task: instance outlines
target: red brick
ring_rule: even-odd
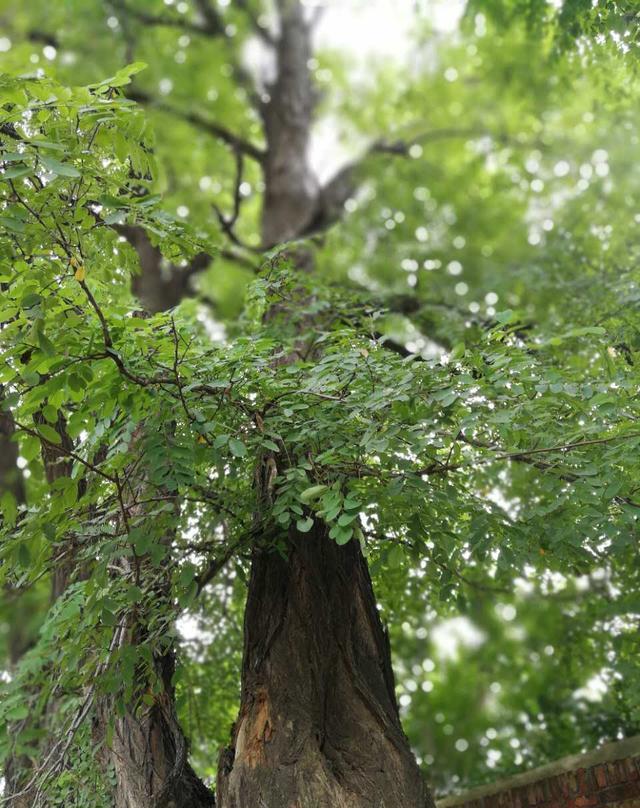
[[[570,794],[570,786],[569,781],[566,775],[559,775],[558,780],[563,797],[568,798]]]
[[[539,783],[541,790],[542,788],[543,799],[543,803],[546,804],[551,801],[553,795],[552,794],[549,779],[545,779]]]
[[[598,800],[597,795],[594,794],[590,795],[581,795],[577,796],[575,800],[575,804],[576,808],[587,808],[590,806],[594,806],[598,804]]]
[[[607,764],[607,774],[610,784],[616,784],[620,782],[620,775],[617,767],[615,763],[612,762]]]
[[[562,780],[562,776],[556,776],[549,779],[548,782],[551,793],[554,799],[560,799],[563,797]]]
[[[506,791],[501,794],[500,808],[512,808],[511,791]]]
[[[578,787],[578,793],[583,795],[591,793],[593,790],[593,785],[590,770],[581,768],[576,771],[576,775]]]
[[[571,794],[575,795],[578,790],[577,780],[576,776],[574,772],[567,772],[566,776],[569,784]]]
[[[606,787],[608,783],[605,766],[601,764],[594,767],[594,773],[597,787],[601,789]]]

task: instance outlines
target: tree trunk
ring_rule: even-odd
[[[195,774],[187,759],[187,742],[178,721],[172,680],[175,670],[175,653],[170,638],[161,636],[157,625],[159,618],[166,630],[171,628],[170,616],[172,611],[171,578],[165,560],[155,563],[147,554],[130,559],[123,557],[119,562],[121,574],[147,583],[148,589],[143,600],[122,616],[112,638],[112,648],[117,649],[128,644],[134,647],[147,646],[152,655],[152,669],[141,665],[135,671],[132,692],[118,702],[112,695],[99,698],[94,719],[93,736],[102,749],[101,758],[104,769],[115,772],[114,808],[210,808],[215,805],[214,795]],[[138,525],[153,531],[143,505],[127,502],[128,528]],[[130,490],[143,499],[148,485],[144,461],[139,477],[129,477]],[[171,550],[173,531],[154,536],[157,542],[164,545],[168,556]],[[132,446],[143,452],[140,442],[146,427],[140,423],[132,437]]]
[[[434,806],[400,724],[387,636],[380,621],[368,569],[357,541],[341,547],[327,537],[325,528],[318,523],[309,535],[290,531],[287,559],[268,547],[254,549],[245,617],[241,704],[230,747],[222,752],[218,765],[217,808],[424,808]],[[283,242],[305,233],[323,205],[322,191],[307,156],[316,97],[309,70],[311,39],[309,15],[300,0],[277,0],[280,26],[276,46],[277,76],[262,112],[267,148],[263,163],[265,190],[261,237],[265,246]],[[305,249],[290,253],[302,272],[310,270],[314,259]]]
[[[401,728],[395,696],[388,640],[379,618],[368,569],[355,540],[341,548],[327,537],[322,526],[307,535],[291,532],[288,560],[275,551],[255,549],[245,617],[245,640],[240,713],[233,732],[233,747],[221,755],[218,779],[218,808],[425,808],[433,804]]]
[[[128,705],[124,716],[118,717],[112,700],[102,700],[96,722],[96,735],[111,737],[104,753],[105,763],[113,767],[116,778],[114,797],[114,808],[211,808],[216,805],[213,795],[197,776],[187,761],[187,745],[176,717],[174,694],[171,682],[174,668],[174,657],[171,651],[155,662],[162,686],[162,692],[156,695],[152,706],[141,702],[138,708]],[[113,726],[112,734],[107,729],[111,721]]]
[[[0,384],[0,497],[6,492],[11,493],[18,504],[23,504],[25,500],[24,480],[17,464],[18,456],[18,445],[12,439],[15,430],[11,413],[3,409],[4,388]],[[28,756],[9,754],[4,764],[4,794],[8,797],[20,792],[29,776],[31,768],[31,762]],[[7,629],[7,643],[9,670],[13,669],[29,646],[33,639],[26,630],[25,622],[20,620],[9,621]],[[28,808],[30,796],[26,795],[22,797],[14,797],[11,802],[12,808]],[[11,587],[5,583],[3,593],[4,597],[11,597],[13,593]],[[13,731],[13,727],[9,726],[7,730],[10,735]]]

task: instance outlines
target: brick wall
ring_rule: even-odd
[[[439,800],[437,808],[592,808],[605,805],[611,808],[640,808],[640,735],[636,737],[605,745],[598,750],[581,755],[571,756],[498,782]]]

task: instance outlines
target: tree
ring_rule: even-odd
[[[530,15],[527,29],[510,13],[524,4],[470,4],[465,39],[441,49],[437,73],[426,58],[409,83],[385,65],[376,84],[339,104],[345,126],[368,135],[362,154],[323,180],[311,164],[309,142],[327,72],[312,51],[313,14],[295,0],[278,2],[275,26],[251,5],[130,3],[78,3],[79,21],[56,32],[55,17],[70,8],[53,5],[50,31],[35,25],[36,13],[6,4],[22,44],[10,49],[2,102],[3,391],[7,465],[15,472],[15,441],[30,473],[24,497],[17,473],[3,494],[3,571],[11,597],[30,598],[51,578],[53,600],[32,647],[22,655],[3,703],[14,801],[128,806],[213,804],[213,796],[194,773],[179,720],[183,695],[201,699],[185,678],[205,675],[206,666],[176,665],[176,617],[186,609],[226,621],[247,580],[240,711],[217,771],[217,806],[428,805],[431,799],[400,724],[389,647],[369,575],[374,569],[388,619],[440,600],[493,623],[480,594],[516,599],[522,612],[543,613],[534,600],[519,600],[513,581],[526,574],[543,592],[550,573],[597,582],[600,569],[626,591],[604,587],[586,633],[604,613],[618,616],[613,664],[633,667],[637,516],[637,283],[632,236],[635,173],[625,143],[638,113],[626,78],[633,73],[633,10],[609,3],[607,19],[577,5]],[[99,40],[94,61],[82,61],[87,87],[71,89],[47,77],[19,75],[34,40],[52,53],[80,53],[105,15],[112,34]],[[254,36],[274,59],[273,78],[255,80],[242,59],[242,45]],[[227,321],[228,338],[212,341],[202,303]],[[638,727],[638,703],[622,691],[625,732]],[[166,55],[181,65],[189,52],[190,72],[165,77]],[[222,120],[203,111],[216,97],[225,102]],[[337,90],[352,79],[333,68]],[[237,323],[239,289],[248,295]],[[442,346],[429,360],[426,341]],[[210,86],[213,65],[223,80]]]

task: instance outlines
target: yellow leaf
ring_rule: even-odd
[[[197,442],[200,444],[206,444],[207,442],[204,436],[200,435],[201,436],[198,436]]]
[[[75,279],[79,282],[84,281],[86,275],[86,271],[84,265],[79,264],[74,274]]]

